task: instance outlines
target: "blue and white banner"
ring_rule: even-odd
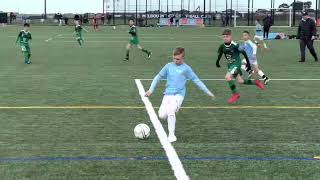
[[[199,26],[203,25],[203,19],[201,18],[180,18],[179,21],[179,25],[190,26]],[[160,18],[160,24],[158,25],[163,26],[167,26],[172,25],[172,26],[176,25],[176,19],[173,19],[173,21],[171,25],[170,18]]]

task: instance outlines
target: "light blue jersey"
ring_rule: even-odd
[[[262,29],[263,31],[263,26],[258,22],[256,22],[256,36],[260,37],[263,36],[263,32]]]
[[[240,48],[240,49],[245,51],[250,61],[251,60],[255,60],[257,52],[257,45],[250,40],[248,40],[244,42],[245,43],[241,45]]]
[[[185,63],[181,64],[182,65],[177,65],[173,62],[169,63],[165,66],[162,69],[156,77],[154,78],[149,90],[149,91],[153,92],[160,81],[161,79],[165,79],[167,80],[166,87],[164,94],[167,95],[180,95],[184,97],[186,94],[186,83],[188,79],[192,80],[198,87],[206,93],[208,94],[210,92],[203,82],[202,82],[189,66]]]

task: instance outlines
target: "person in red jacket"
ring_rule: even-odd
[[[96,15],[94,15],[93,20],[93,27],[95,31],[98,31],[98,19]]]

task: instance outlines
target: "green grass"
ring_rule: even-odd
[[[133,106],[137,109],[0,109],[0,179],[162,179],[175,179],[168,160],[95,160],[81,161],[71,160],[53,161],[49,160],[29,161],[25,159],[37,157],[50,158],[103,157],[127,158],[144,157],[166,157],[138,94],[134,79],[152,79],[162,67],[170,61],[172,48],[181,45],[187,48],[187,61],[202,79],[224,79],[226,64],[222,63],[222,69],[215,68],[218,46],[221,42],[221,28],[208,28],[204,29],[192,28],[140,28],[141,45],[153,52],[152,61],[147,61],[145,55],[137,50],[132,50],[130,62],[122,62],[125,55],[125,47],[128,40],[127,27],[119,26],[116,31],[106,26],[99,32],[84,33],[85,47],[80,49],[72,36],[73,27],[32,27],[32,65],[25,65],[18,47],[14,46],[15,37],[21,27],[12,26],[0,29],[0,73],[0,107],[27,106]],[[320,161],[284,160],[257,161],[243,160],[189,160],[185,157],[198,158],[226,157],[249,158],[311,158],[320,154],[319,109],[278,109],[274,106],[289,106],[312,107],[319,106],[319,81],[272,81],[265,92],[261,92],[255,87],[238,86],[242,96],[236,106],[270,106],[264,109],[203,109],[202,106],[229,107],[226,102],[230,95],[230,91],[224,81],[204,81],[217,94],[217,101],[212,101],[191,83],[188,84],[187,96],[184,103],[185,107],[199,107],[195,109],[182,109],[177,116],[177,132],[178,140],[174,145],[188,175],[194,179],[320,179]],[[319,78],[319,64],[314,63],[309,54],[307,64],[299,64],[299,49],[297,41],[269,41],[270,52],[260,53],[258,57],[261,67],[271,78],[280,79],[304,78],[309,79]],[[133,127],[139,123],[146,123],[153,129],[150,138],[144,141],[136,140],[133,135]],[[163,81],[150,99],[156,108],[160,105],[164,83]],[[238,40],[244,29],[238,28],[234,30],[234,39]],[[294,33],[292,29],[273,29],[279,31]],[[141,81],[147,90],[151,81]],[[7,158],[19,158],[19,161],[2,161]],[[317,41],[315,47],[319,51],[320,47]],[[46,40],[51,37],[55,38],[47,43]],[[164,128],[168,127],[163,120]]]

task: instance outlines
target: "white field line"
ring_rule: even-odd
[[[151,121],[155,129],[157,135],[163,148],[164,149],[167,156],[172,169],[177,180],[189,180],[189,178],[185,171],[181,162],[174,148],[171,143],[167,140],[167,135],[162,125],[157,116],[152,104],[147,97],[143,96],[145,95],[145,91],[143,86],[140,80],[135,78],[135,82],[139,91],[139,93],[147,111]]]
[[[117,36],[124,35],[128,35],[129,38],[129,36],[127,32],[116,34],[114,34],[106,32],[107,33],[100,33],[102,34],[96,33],[98,34],[91,33],[85,34],[85,36],[92,37],[113,37],[119,35]],[[141,33],[140,32],[139,37],[157,37],[161,36],[170,37],[181,37],[185,36],[185,33],[182,32],[181,34],[177,34],[166,36],[166,34],[152,34],[148,33],[146,34]],[[211,35],[197,34],[196,37],[217,37],[222,38],[222,35],[217,35],[213,34]],[[60,34],[63,36],[70,36],[70,34]],[[17,36],[12,36],[15,37]],[[169,33],[171,33],[170,31]]]
[[[142,41],[142,43],[221,43],[221,41]],[[107,41],[92,41],[88,40],[90,41],[84,41],[87,43],[127,43],[128,41],[129,40],[125,41],[113,41],[115,40]],[[74,41],[54,41],[54,43],[74,43]]]
[[[176,37],[170,37],[170,36],[165,37],[153,36],[155,37],[147,36],[138,37],[141,39],[166,39],[171,40],[188,39],[206,39],[207,41],[208,37],[188,37],[184,38]],[[119,37],[121,36],[114,36],[110,37],[102,36],[87,36],[86,39],[130,39],[130,38],[123,36]],[[66,37],[61,36],[61,37],[56,38],[59,39],[71,39],[74,37],[70,36],[68,37],[64,36]],[[215,39],[217,38],[214,36],[212,36],[213,41]]]
[[[270,79],[270,81],[320,81],[320,79]],[[225,79],[200,79],[203,81],[225,81]],[[154,79],[139,79],[142,81],[151,81]],[[164,80],[166,79],[161,79]]]
[[[51,37],[44,41],[47,42],[51,41],[55,38],[58,37],[62,37],[62,34],[59,34],[55,35]]]

